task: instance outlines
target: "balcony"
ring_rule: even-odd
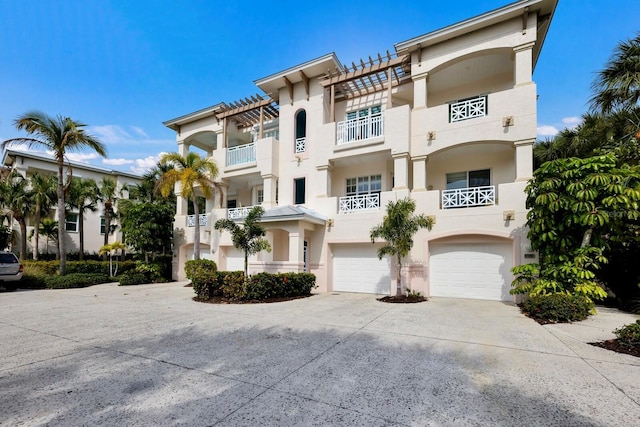
[[[256,147],[255,143],[251,143],[228,148],[226,155],[226,166],[232,166],[256,162]]]
[[[371,210],[378,210],[380,207],[380,193],[374,193],[372,194],[366,194],[342,197],[339,198],[339,213],[348,213]]]
[[[442,191],[442,196],[441,201],[442,205],[442,209],[457,208],[480,206],[495,205],[495,194],[496,196],[495,186],[484,186],[480,187],[477,187],[454,189]]]
[[[199,225],[202,226],[207,226],[208,224],[208,218],[207,214],[200,214],[199,216],[198,214],[199,220]],[[196,223],[196,215],[188,215],[187,218],[187,227],[195,227]]]
[[[295,152],[298,153],[302,153],[306,151],[306,137],[300,137],[302,138],[297,138],[295,141]]]
[[[337,123],[337,135],[336,144],[341,145],[374,138],[379,137],[384,135],[382,112],[373,115],[357,118]]]
[[[487,95],[479,96],[462,100],[449,104],[449,118],[451,123],[479,117],[483,117],[487,115]]]
[[[234,219],[238,219],[243,218],[247,216],[249,212],[254,206],[247,206],[245,207],[231,208],[227,210],[227,218],[232,220]]]

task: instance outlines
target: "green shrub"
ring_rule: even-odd
[[[55,289],[80,288],[102,283],[107,283],[112,280],[108,275],[104,274],[71,273],[62,276],[56,275],[46,276],[44,279],[47,288]]]
[[[87,274],[109,274],[109,261],[102,261],[89,260],[85,261],[70,261],[66,263],[66,274],[76,273]],[[59,267],[59,261],[39,261],[28,260],[24,262],[25,270],[31,274],[52,275],[56,275]],[[118,263],[118,272],[123,273],[136,268],[136,261],[122,261]]]
[[[217,266],[215,262],[211,260],[203,259],[198,260],[190,260],[185,263],[185,274],[188,279],[192,280],[194,276],[198,274],[203,271],[208,272],[213,272],[217,271]]]
[[[246,299],[245,280],[244,271],[229,271],[227,272],[220,272],[218,276],[220,283],[222,295],[226,298],[234,300],[241,300]]]
[[[542,295],[531,295],[524,303],[524,309],[528,315],[535,319],[551,323],[560,323],[584,320],[591,314],[594,308],[594,304],[585,297],[576,295],[570,295],[562,293]]]
[[[27,289],[42,289],[46,288],[46,276],[41,274],[30,274],[24,273],[22,278],[18,284],[17,283],[18,288]]]
[[[222,295],[226,298],[234,300],[263,300],[271,298],[275,298],[292,297],[310,295],[311,291],[315,286],[315,275],[308,273],[282,273],[278,274],[264,273],[259,273],[245,279],[242,272],[225,272],[221,287]]]
[[[196,299],[204,301],[211,299],[212,297],[222,295],[222,289],[226,281],[230,283],[235,280],[240,282],[241,285],[244,276],[242,272],[214,271],[202,269],[193,274],[192,283],[194,291],[196,294]]]
[[[134,271],[128,271],[118,276],[119,285],[124,286],[137,285],[150,283],[146,274],[142,272]]]
[[[152,283],[161,277],[160,268],[157,264],[148,264],[141,261],[137,261],[136,264],[135,273],[143,274],[146,279],[146,283]]]
[[[625,345],[634,346],[640,346],[640,318],[634,323],[628,324],[620,328],[615,330],[614,333],[619,341]]]

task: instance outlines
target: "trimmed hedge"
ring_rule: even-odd
[[[548,323],[562,323],[585,320],[591,314],[595,305],[583,296],[573,295],[569,295],[562,293],[531,296],[524,302],[524,309],[527,314],[534,319]]]
[[[190,260],[186,262],[184,268],[186,277],[191,280],[197,275],[202,273],[213,272],[217,271],[217,266],[215,262],[211,260],[203,259],[198,260]]]
[[[68,261],[66,264],[66,274],[76,273],[89,274],[109,274],[109,261],[98,261],[89,260],[85,261]],[[59,267],[59,261],[41,261],[25,260],[24,265],[26,270],[35,274],[48,275],[56,275]],[[118,262],[118,274],[132,270],[136,268],[136,262],[128,260]]]
[[[62,276],[54,275],[43,277],[47,288],[52,289],[57,289],[80,288],[113,281],[114,280],[105,274],[94,274],[73,273]]]
[[[128,271],[118,276],[119,285],[124,286],[137,285],[150,283],[146,274],[141,272],[135,271]]]
[[[220,296],[229,300],[244,301],[250,300],[257,301],[275,298],[306,296],[311,294],[311,290],[315,287],[315,275],[308,273],[281,273],[277,274],[265,273],[258,273],[246,279],[241,271],[225,272],[203,271],[196,274],[192,279],[193,286],[197,301],[206,301],[216,296]]]

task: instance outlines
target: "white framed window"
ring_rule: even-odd
[[[491,185],[490,173],[490,169],[482,169],[484,170],[465,171],[461,172],[449,173],[446,174],[446,190],[465,188],[482,187]]]
[[[65,231],[72,232],[78,232],[79,215],[78,213],[70,212],[72,213],[67,213],[65,219]]]
[[[346,183],[346,195],[349,196],[355,195],[366,194],[380,193],[382,185],[381,179],[381,175],[372,175],[370,176],[365,176],[354,178],[347,178]]]
[[[347,112],[346,119],[348,120],[352,120],[357,118],[362,119],[381,114],[381,106],[379,105],[375,106]]]
[[[101,215],[100,222],[100,234],[103,235],[105,234],[105,218]],[[112,235],[116,229],[117,227],[118,226],[114,223],[114,219],[112,216],[111,221],[109,234]]]
[[[255,203],[256,205],[260,205],[263,203],[264,199],[264,190],[263,186],[259,186],[255,188]]]

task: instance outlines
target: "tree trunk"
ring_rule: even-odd
[[[15,218],[17,221],[19,225],[21,235],[20,240],[20,253],[19,257],[20,261],[24,261],[26,256],[26,244],[27,240],[26,231],[26,222],[24,218]]]
[[[200,233],[199,214],[199,210],[197,202],[197,198],[194,194],[193,201],[194,213],[195,217],[194,238],[194,259],[199,261],[200,257]]]
[[[78,215],[78,219],[79,223],[78,225],[79,229],[79,259],[80,261],[84,260],[84,239],[83,214],[83,210],[81,209]]]
[[[58,180],[57,191],[58,203],[57,207],[58,225],[58,239],[57,246],[59,254],[59,274],[63,276],[66,272],[66,252],[64,231],[65,217],[64,183],[63,166],[63,158],[58,159]]]
[[[35,226],[35,244],[33,250],[33,260],[38,260],[39,252],[39,235],[40,213],[40,207],[39,203],[37,203],[35,209],[35,214],[34,218]]]
[[[246,279],[248,276],[248,254],[245,250],[244,259],[244,275]]]
[[[401,272],[402,265],[401,262],[401,258],[399,254],[397,257],[397,279],[396,296],[401,296],[402,294]]]
[[[103,245],[106,246],[109,244],[110,221],[111,202],[107,201],[105,201],[104,206],[105,211],[104,214],[105,226],[104,241]],[[103,257],[103,261],[107,259],[107,254],[105,253]]]

